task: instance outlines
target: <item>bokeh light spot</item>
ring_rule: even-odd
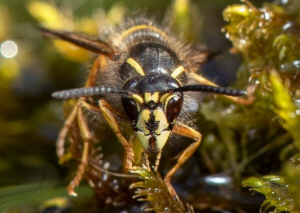
[[[8,58],[12,58],[16,56],[18,52],[18,47],[16,43],[10,40],[6,40],[8,41],[4,41],[1,45],[0,48],[0,52],[3,57]]]

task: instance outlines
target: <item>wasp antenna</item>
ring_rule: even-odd
[[[83,88],[77,88],[68,90],[58,91],[51,94],[53,95],[50,95],[54,98],[61,99],[80,98],[79,97],[93,96],[97,95],[110,93],[119,94],[129,94],[130,92],[126,90],[108,87],[85,87]]]
[[[234,89],[226,87],[218,87],[210,85],[187,85],[182,87],[181,87],[170,90],[169,91],[177,92],[181,92],[194,91],[211,93],[218,94],[226,95],[231,96],[240,96],[247,95],[247,92],[243,90]]]

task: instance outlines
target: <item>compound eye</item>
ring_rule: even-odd
[[[131,121],[136,121],[138,119],[139,111],[139,107],[137,103],[131,98],[125,97],[122,98],[122,103],[124,110],[128,117]]]
[[[175,88],[179,88],[180,86],[179,82],[175,79],[171,77],[167,77],[166,80],[167,83],[170,89]]]
[[[178,116],[181,110],[183,102],[183,98],[182,95],[173,95],[168,101],[167,99],[166,106],[166,114],[168,122],[172,123]]]
[[[130,90],[134,89],[139,81],[140,81],[140,78],[136,77],[133,77],[131,78],[125,82],[124,86],[123,84],[123,89]]]

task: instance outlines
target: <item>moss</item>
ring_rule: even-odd
[[[142,167],[136,167],[131,170],[131,173],[138,174],[143,181],[134,183],[129,187],[132,189],[136,189],[135,194],[133,197],[139,201],[150,201],[150,207],[144,211],[154,210],[156,212],[172,212],[176,213],[185,212],[193,212],[193,208],[188,205],[186,206],[190,209],[186,209],[183,205],[180,200],[177,200],[173,198],[159,174]]]
[[[299,59],[300,53],[297,47],[299,47],[299,25],[300,7],[299,2],[291,0],[281,4],[264,3],[261,8],[257,8],[247,1],[240,5],[232,5],[225,9],[223,15],[225,20],[230,23],[223,28],[227,36],[232,42],[236,50],[242,54],[244,67],[239,71],[246,73],[250,78],[252,83],[256,84],[255,94],[257,98],[256,102],[260,102],[274,113],[274,118],[287,133],[273,132],[278,139],[283,134],[287,135],[292,140],[281,148],[281,154],[275,155],[273,159],[285,155],[285,160],[281,163],[276,172],[280,172],[281,176],[274,175],[274,176],[253,177],[243,181],[243,185],[250,187],[250,189],[264,194],[266,198],[261,207],[261,212],[266,212],[271,209],[275,212],[287,211],[290,212],[299,212],[298,190],[299,186],[298,180],[299,175],[297,175],[298,169],[290,163],[287,156],[292,156],[299,151],[299,127],[300,123],[299,114],[300,114],[298,101],[299,97]],[[291,161],[296,161],[297,157],[293,157]]]

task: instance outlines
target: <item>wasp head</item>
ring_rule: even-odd
[[[122,100],[123,107],[129,119],[131,120],[133,128],[140,140],[145,150],[151,154],[159,152],[164,146],[169,137],[175,122],[181,110],[183,102],[183,92],[164,92],[180,87],[179,83],[176,79],[169,76],[159,75],[151,75],[153,76],[139,77],[135,77],[130,79],[124,84],[123,89],[133,91],[132,94],[124,96]]]

